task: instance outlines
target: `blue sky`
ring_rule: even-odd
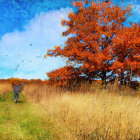
[[[56,69],[65,65],[65,60],[59,57],[57,58],[52,58],[42,59],[48,49],[53,49],[55,45],[63,45],[68,38],[62,36],[62,32],[66,30],[66,27],[61,26],[61,19],[68,19],[67,15],[70,11],[74,10],[69,0],[0,0],[0,79],[5,79],[13,77],[23,78],[30,79],[43,79],[41,80],[47,79],[46,72],[50,72],[51,70]],[[140,23],[140,0],[124,0],[124,5],[133,4],[133,10],[134,15],[128,19],[130,21],[134,21]],[[120,0],[113,0],[117,3],[120,3]]]

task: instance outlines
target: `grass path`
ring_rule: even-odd
[[[0,95],[0,140],[38,140],[55,139],[53,136],[54,134],[52,130],[51,129],[53,124],[51,122],[47,116],[43,114],[43,113],[38,106],[34,106],[29,104],[26,100],[24,96],[25,95],[20,94],[19,100],[22,102],[16,103],[18,104],[14,103],[13,91],[8,93],[3,95]]]

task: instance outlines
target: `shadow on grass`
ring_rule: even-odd
[[[18,101],[18,102],[15,103],[17,104],[24,104],[26,102],[22,101]]]
[[[18,103],[23,103],[23,101],[18,101]]]

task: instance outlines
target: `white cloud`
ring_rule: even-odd
[[[15,73],[13,76],[13,78],[19,78],[20,77],[22,79],[37,79],[41,77],[44,77],[44,73],[36,72],[30,73],[18,72],[20,73]]]
[[[70,9],[63,9],[63,8],[58,11],[53,11],[37,15],[32,19],[28,25],[24,26],[25,31],[21,32],[17,30],[13,31],[15,32],[5,34],[2,38],[0,42],[0,67],[5,68],[11,68],[11,70],[15,70],[16,71],[12,74],[16,77],[29,79],[30,78],[40,78],[42,79],[47,78],[46,73],[47,72],[65,65],[63,60],[59,58],[54,58],[42,59],[48,49],[53,49],[55,45],[59,45],[64,44],[64,43],[67,39],[66,37],[62,37],[62,32],[66,30],[66,27],[61,26],[61,19],[59,18],[67,19],[67,14],[72,10]],[[2,73],[4,71],[1,71],[1,75]],[[11,77],[10,74],[9,77]]]

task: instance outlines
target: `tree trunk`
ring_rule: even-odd
[[[102,88],[104,88],[105,89],[107,84],[106,81],[106,71],[103,71],[102,74],[102,79],[101,77],[102,81]]]
[[[120,87],[124,86],[125,81],[123,80],[125,80],[123,71],[121,69],[120,77],[119,75],[120,83]]]

